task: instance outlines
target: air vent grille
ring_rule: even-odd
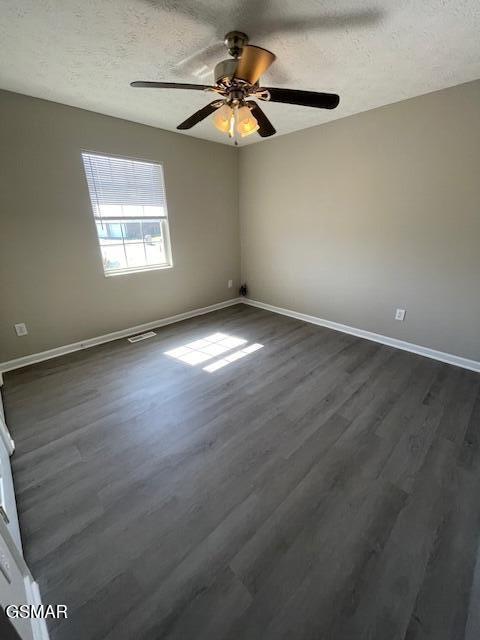
[[[146,333],[134,336],[128,338],[129,343],[135,343],[155,336],[156,334],[155,332],[151,331]]]

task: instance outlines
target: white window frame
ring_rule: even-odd
[[[87,191],[89,195],[90,205],[90,212],[93,220],[102,269],[105,277],[112,277],[150,271],[173,269],[173,261],[169,223],[168,203],[167,202],[165,169],[163,163],[142,158],[108,153],[87,149],[81,149],[81,155],[82,165]],[[144,217],[140,216],[132,217],[108,217],[104,216],[100,217],[95,215],[84,165],[83,154],[88,154],[110,158],[134,161],[159,166],[163,177],[163,185],[165,196],[165,215],[158,217]],[[160,223],[164,245],[166,263],[160,263],[151,265],[126,267],[122,268],[105,270],[101,241],[98,234],[97,223],[101,221],[111,223],[122,223],[143,221],[156,222]],[[117,243],[125,246],[123,237],[121,242]]]

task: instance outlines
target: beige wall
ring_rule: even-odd
[[[399,103],[241,149],[239,154],[232,148],[8,92],[0,92],[0,200],[0,362],[224,300],[235,295],[239,279],[238,204],[240,208],[243,273],[252,298],[480,361],[480,81]],[[104,278],[80,155],[82,148],[158,161],[164,163],[174,261],[174,269]],[[30,335],[18,339],[12,325],[25,321]],[[396,307],[407,308],[405,323],[392,320]],[[234,290],[226,287],[229,278],[234,279]]]
[[[238,287],[239,265],[237,174],[237,154],[233,148],[53,103],[0,91],[0,362],[218,302],[236,296]],[[105,278],[103,271],[80,153],[85,149],[163,162],[164,166],[174,264],[174,268]],[[27,323],[29,336],[16,337],[13,325],[19,322]],[[234,279],[234,289],[227,289],[227,279]]]
[[[254,145],[240,150],[239,181],[243,277],[248,283],[251,298],[480,361],[480,81],[437,92]],[[406,322],[393,321],[396,307],[407,308]]]

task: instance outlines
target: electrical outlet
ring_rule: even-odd
[[[233,286],[233,280],[229,279],[231,280],[228,280],[228,288],[232,288]]]
[[[28,331],[26,327],[25,323],[19,323],[14,325],[17,336],[24,336],[28,334]]]
[[[395,318],[395,320],[402,321],[404,321],[405,317],[406,311],[405,309],[396,309]]]

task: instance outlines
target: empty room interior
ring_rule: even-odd
[[[1,640],[476,640],[480,638],[480,7],[477,0],[318,0],[96,0],[3,0],[0,6],[0,614]]]

